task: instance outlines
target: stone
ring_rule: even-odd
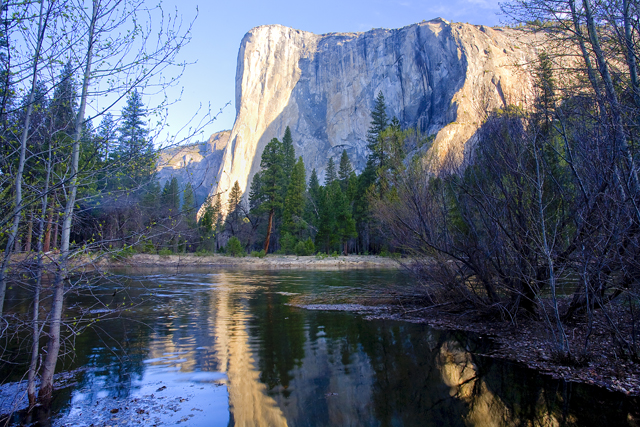
[[[511,104],[530,104],[532,78],[527,65],[535,54],[522,39],[533,37],[519,30],[454,23],[439,18],[398,29],[376,29],[361,33],[335,33],[319,35],[277,25],[260,26],[249,31],[242,40],[238,56],[236,80],[236,119],[216,175],[219,183],[211,191],[226,193],[237,180],[245,193],[259,167],[264,146],[274,137],[281,139],[287,125],[291,128],[296,154],[303,157],[308,177],[314,167],[322,183],[329,157],[338,163],[342,151],[347,150],[356,172],[362,172],[368,155],[366,136],[371,121],[370,114],[378,92],[384,93],[389,117],[397,117],[403,129],[416,128],[423,136],[431,136],[432,141],[421,154],[431,159],[436,168],[446,159],[461,164],[487,111]]]

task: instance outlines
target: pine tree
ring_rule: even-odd
[[[228,202],[228,211],[227,222],[229,225],[232,236],[235,236],[238,231],[239,227],[240,205],[242,197],[242,193],[238,181],[236,180],[230,192]]]
[[[167,209],[170,215],[175,215],[178,211],[180,205],[179,190],[178,182],[176,177],[172,177],[171,179],[166,182],[162,192],[161,198],[162,208]]]
[[[184,188],[183,192],[183,196],[182,209],[181,208],[182,214],[186,217],[186,221],[189,228],[194,228],[196,215],[195,214],[196,208],[195,197],[191,183],[187,183]]]
[[[285,130],[284,136],[282,141],[283,161],[283,166],[284,176],[288,179],[291,175],[296,164],[295,151],[292,138],[291,133],[289,126],[287,126]]]
[[[335,218],[335,228],[333,232],[336,236],[334,240],[338,240],[342,242],[344,256],[348,254],[348,240],[357,236],[355,222],[352,216],[352,209],[348,199],[341,189],[338,182],[333,181],[330,193],[332,197],[333,207]]]
[[[367,135],[368,148],[376,163],[380,161],[382,153],[379,150],[379,138],[382,133],[388,126],[388,117],[386,111],[386,107],[384,95],[380,92],[379,92],[376,99],[374,108],[371,113],[372,120]]]
[[[346,150],[343,150],[340,161],[338,175],[340,181],[340,185],[343,191],[346,191],[348,187],[350,177],[353,172],[353,168]]]
[[[319,180],[318,179],[316,170],[314,167],[309,181],[308,190],[306,194],[306,199],[304,217],[306,222],[313,227],[317,228],[319,216],[320,190]]]
[[[58,132],[70,137],[74,130],[74,124],[77,107],[77,89],[74,76],[74,71],[70,62],[67,62],[63,68],[56,86],[54,92],[51,108],[53,120],[53,132],[58,133]]]
[[[290,233],[298,238],[302,238],[301,233],[305,230],[306,226],[302,218],[305,206],[305,200],[306,180],[304,163],[302,157],[300,157],[294,167],[291,177],[285,200],[283,216],[283,224],[282,231]]]
[[[277,138],[273,138],[266,146],[261,159],[261,170],[259,178],[259,183],[256,189],[256,194],[252,194],[258,212],[268,213],[268,219],[267,232],[264,249],[266,254],[268,252],[273,228],[275,213],[282,208],[283,202],[283,197],[282,186],[285,179],[283,168],[284,158],[282,144]]]
[[[128,96],[126,105],[122,111],[122,123],[119,129],[119,136],[118,145],[113,156],[122,166],[120,177],[121,185],[126,189],[134,188],[144,183],[150,179],[155,168],[155,153],[152,142],[148,136],[149,131],[146,127],[145,118],[147,112],[142,102],[142,98],[138,91],[134,89]]]
[[[117,127],[115,122],[111,113],[106,113],[103,117],[99,126],[98,127],[98,136],[100,143],[100,154],[102,158],[107,158],[112,148],[116,144],[117,138]]]
[[[326,170],[325,181],[325,187],[329,185],[335,180],[337,179],[337,175],[335,165],[333,158],[329,158],[329,159]]]

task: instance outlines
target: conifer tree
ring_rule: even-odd
[[[173,177],[166,182],[162,192],[161,199],[163,209],[167,209],[171,215],[175,215],[177,213],[180,206],[179,188],[177,178]]]
[[[331,193],[335,218],[335,228],[333,231],[336,237],[334,239],[342,242],[343,252],[344,256],[348,254],[348,240],[357,236],[355,222],[352,216],[352,210],[349,201],[336,180],[331,185],[330,193]]]
[[[121,164],[120,182],[124,189],[131,189],[143,184],[152,177],[155,166],[155,151],[152,142],[149,138],[145,121],[146,111],[140,93],[134,89],[128,97],[126,105],[122,111],[122,123],[119,129],[119,138],[117,148],[113,154],[114,159]]]
[[[302,218],[305,206],[305,200],[306,180],[304,163],[302,157],[299,157],[292,172],[290,182],[285,200],[283,216],[283,232],[290,233],[298,238],[302,238],[301,234],[306,227]]]
[[[242,193],[238,181],[236,180],[230,192],[228,202],[228,211],[227,222],[229,226],[232,236],[235,236],[238,231],[239,226],[240,206],[241,201],[242,197]]]
[[[340,185],[343,191],[346,191],[348,187],[350,177],[353,172],[353,168],[346,150],[343,150],[340,161],[338,175],[340,181]]]
[[[273,138],[266,146],[261,159],[261,170],[255,194],[252,194],[252,202],[255,201],[257,212],[268,213],[268,221],[266,238],[264,248],[266,254],[268,252],[274,224],[274,219],[276,212],[282,208],[283,202],[283,197],[282,186],[285,179],[283,168],[284,158],[282,144],[277,138]]]
[[[304,217],[306,222],[312,226],[317,228],[319,216],[320,188],[321,189],[317,175],[316,169],[314,167],[309,182],[306,200]]]
[[[288,125],[285,130],[284,136],[282,141],[283,161],[283,170],[285,179],[289,179],[293,171],[295,164],[296,164],[295,151],[293,144],[292,134]]]
[[[384,153],[380,151],[379,142],[380,135],[388,127],[388,117],[386,111],[386,107],[384,95],[380,92],[379,92],[376,99],[374,108],[371,113],[371,123],[367,135],[368,148],[375,164],[381,160]]]
[[[183,192],[183,196],[182,209],[181,208],[182,214],[186,217],[186,221],[189,228],[193,228],[195,224],[195,218],[196,204],[194,192],[191,183],[187,183],[184,188]]]
[[[333,162],[333,158],[329,158],[329,159],[326,170],[325,181],[325,187],[329,185],[335,180],[337,179],[337,174],[334,161]]]

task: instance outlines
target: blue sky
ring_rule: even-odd
[[[240,42],[245,33],[253,27],[268,24],[279,24],[315,33],[368,31],[373,28],[398,28],[425,20],[440,17],[456,22],[467,22],[473,24],[498,25],[504,18],[500,16],[498,0],[450,0],[446,1],[404,0],[327,0],[320,2],[281,0],[261,1],[257,0],[229,1],[163,0],[163,8],[173,11],[176,7],[186,22],[193,19],[198,8],[198,16],[194,24],[192,42],[181,52],[184,60],[196,63],[188,67],[179,86],[183,89],[181,102],[171,108],[169,112],[170,131],[175,132],[188,121],[199,105],[210,106],[213,113],[218,111],[228,102],[232,103],[223,110],[215,122],[205,128],[202,136],[195,139],[205,139],[213,132],[232,128],[235,117],[235,77],[237,57]],[[177,89],[172,92],[174,97],[180,93]]]

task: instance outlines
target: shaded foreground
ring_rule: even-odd
[[[543,321],[530,318],[513,322],[497,319],[472,311],[449,311],[451,304],[442,304],[435,306],[424,305],[420,295],[410,295],[394,290],[373,295],[353,297],[348,303],[335,304],[321,296],[296,298],[295,305],[305,309],[355,312],[365,315],[369,319],[388,319],[423,324],[439,329],[477,333],[491,338],[495,345],[487,356],[505,359],[524,364],[530,368],[557,379],[594,385],[633,396],[640,396],[640,364],[635,360],[620,356],[617,342],[610,330],[610,322],[616,322],[616,313],[625,309],[613,310],[608,320],[601,312],[595,315],[593,330],[589,332],[586,320],[573,322],[568,341],[575,348],[582,348],[589,333],[590,353],[582,353],[571,359],[563,358],[556,353],[548,329]]]

